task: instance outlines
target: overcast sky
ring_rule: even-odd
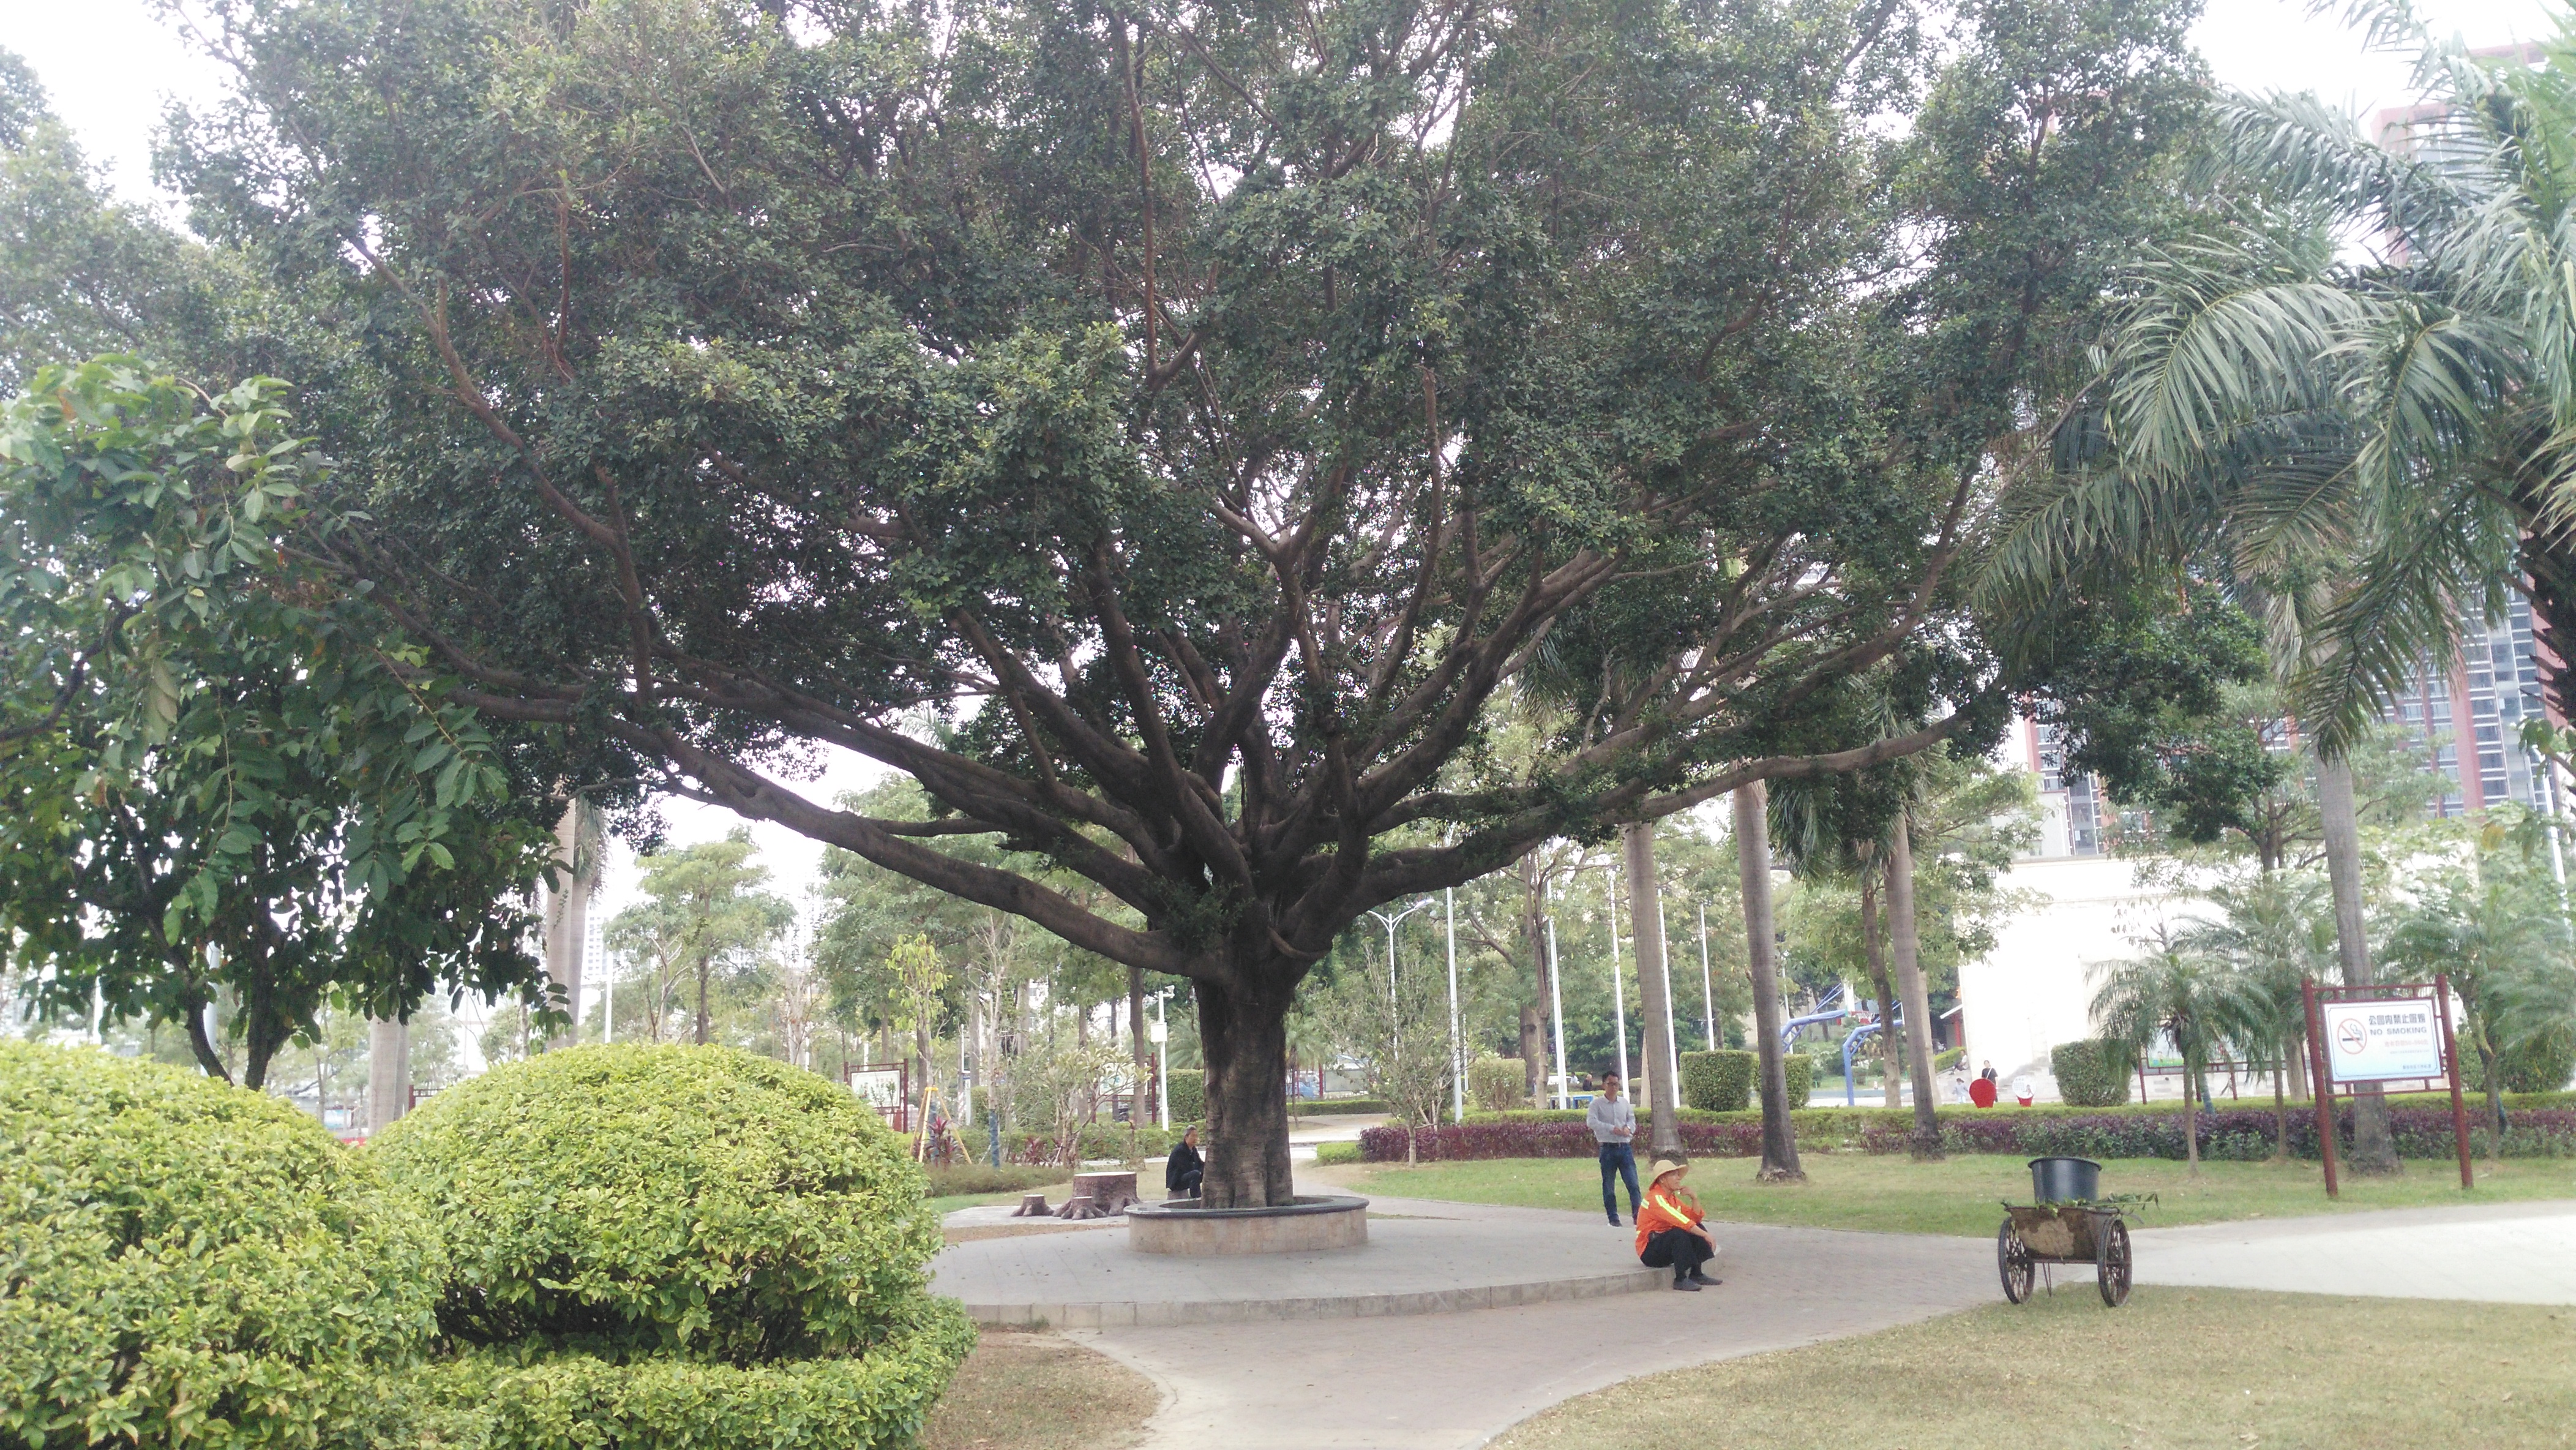
[[[169,100],[193,101],[214,93],[222,81],[216,66],[195,55],[178,32],[158,19],[150,0],[0,0],[0,43],[28,58],[51,93],[52,103],[121,193],[139,200],[153,198],[148,170],[151,133]],[[2311,90],[2360,114],[2405,101],[2406,66],[2400,57],[2364,54],[2358,35],[2287,0],[2215,0],[2194,35],[2220,82],[2250,91]],[[2420,0],[2419,9],[2439,34],[2457,35],[2479,46],[2539,38],[2555,29],[2538,0]],[[780,828],[763,826],[754,832],[779,888],[803,904],[821,854],[817,845]],[[665,812],[674,842],[714,839],[738,823],[727,813],[675,802]],[[617,850],[597,911],[611,914],[633,898],[632,855]],[[825,797],[865,781],[873,771],[851,756],[810,789]]]

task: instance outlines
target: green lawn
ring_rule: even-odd
[[[1525,1421],[1495,1442],[1496,1450],[1610,1450],[1715,1443],[1751,1450],[2045,1446],[2081,1450],[2244,1450],[2248,1447],[2475,1447],[2479,1450],[2530,1450],[2576,1444],[2576,1310],[2535,1306],[2285,1295],[2265,1292],[2139,1287],[2122,1309],[2105,1310],[2088,1282],[2017,1307],[2000,1304],[1868,1336],[1648,1376],[1566,1402]]]
[[[2030,1199],[2026,1158],[1962,1155],[1937,1164],[1916,1164],[1901,1156],[1811,1153],[1804,1156],[1807,1184],[1757,1186],[1752,1159],[1702,1159],[1695,1166],[1689,1183],[1712,1219],[1882,1231],[1991,1236],[2000,1218],[1998,1201]],[[2340,1201],[2327,1200],[2317,1164],[2208,1163],[2193,1180],[2180,1162],[2156,1159],[2106,1161],[2101,1182],[2105,1194],[2156,1193],[2161,1201],[2144,1209],[2139,1222],[2152,1226],[2383,1208],[2576,1197],[2576,1160],[2508,1159],[2497,1169],[2478,1163],[2478,1188],[2463,1193],[2451,1160],[2409,1161],[2401,1175],[2373,1180],[2344,1175]],[[1357,1192],[1598,1212],[1598,1171],[1589,1159],[1508,1159],[1401,1167],[1337,1170],[1336,1175]]]

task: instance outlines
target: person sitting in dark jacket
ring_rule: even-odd
[[[1199,1196],[1205,1165],[1195,1146],[1196,1126],[1192,1125],[1185,1130],[1180,1141],[1173,1148],[1166,1165],[1166,1189],[1169,1196],[1194,1198]]]

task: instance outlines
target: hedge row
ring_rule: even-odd
[[[2034,1155],[2066,1154],[2103,1158],[2185,1156],[2180,1110],[2170,1103],[2147,1110],[2117,1111],[1943,1108],[1936,1112],[1947,1152]],[[1469,1123],[1422,1130],[1413,1139],[1417,1157],[1426,1160],[1519,1157],[1593,1157],[1596,1147],[1587,1127],[1556,1111],[1471,1116]],[[1791,1119],[1803,1146],[1885,1153],[1907,1152],[1912,1112],[1831,1109],[1800,1112]],[[2276,1122],[2270,1108],[2244,1105],[2198,1114],[2203,1157],[2252,1161],[2272,1156]],[[2518,1157],[2576,1156],[2576,1106],[2509,1109],[2504,1155]],[[1687,1151],[1712,1156],[1754,1156],[1760,1150],[1759,1114],[1684,1113],[1678,1125]],[[2448,1105],[2392,1104],[2392,1125],[2403,1157],[2445,1157],[2455,1151]],[[1360,1135],[1362,1156],[1370,1162],[1403,1161],[1407,1140],[1401,1128],[1374,1128]],[[2314,1111],[2291,1111],[2290,1142],[2294,1155],[2317,1157]],[[2344,1141],[2350,1141],[2350,1105],[2338,1103]],[[2486,1152],[2486,1138],[2472,1115],[2477,1151]]]
[[[1418,1161],[1431,1161],[1506,1158],[1596,1158],[1597,1145],[1588,1128],[1579,1123],[1473,1121],[1413,1130],[1412,1141]],[[1757,1156],[1760,1150],[1761,1124],[1725,1123],[1685,1120],[1678,1127],[1686,1152],[1696,1156]],[[1408,1130],[1390,1125],[1364,1129],[1359,1138],[1360,1157],[1369,1162],[1404,1162],[1407,1157]]]
[[[2023,1113],[1941,1116],[1945,1152],[2039,1155],[2070,1155],[2100,1158],[2185,1158],[2183,1114],[2171,1108],[2156,1114],[2031,1115]],[[2278,1140],[2278,1121],[2270,1108],[2237,1107],[2194,1114],[2201,1158],[2258,1162],[2272,1156]],[[2518,1157],[2576,1157],[2576,1108],[2542,1108],[2510,1113],[2502,1155]],[[2401,1158],[2443,1158],[2456,1152],[2453,1120],[2447,1107],[2391,1106],[2391,1126]],[[2316,1117],[2312,1107],[2289,1115],[2288,1140],[2293,1157],[2319,1158]],[[1888,1124],[1871,1124],[1861,1132],[1861,1147],[1874,1154],[1907,1151],[1905,1130]],[[2352,1105],[2338,1102],[2339,1151],[2350,1151]],[[2471,1117],[2475,1152],[2487,1152],[2486,1134]]]

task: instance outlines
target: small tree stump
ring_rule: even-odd
[[[1043,1192],[1033,1192],[1024,1194],[1020,1203],[1010,1216],[1017,1217],[1032,1217],[1051,1216],[1053,1211],[1049,1206]]]

